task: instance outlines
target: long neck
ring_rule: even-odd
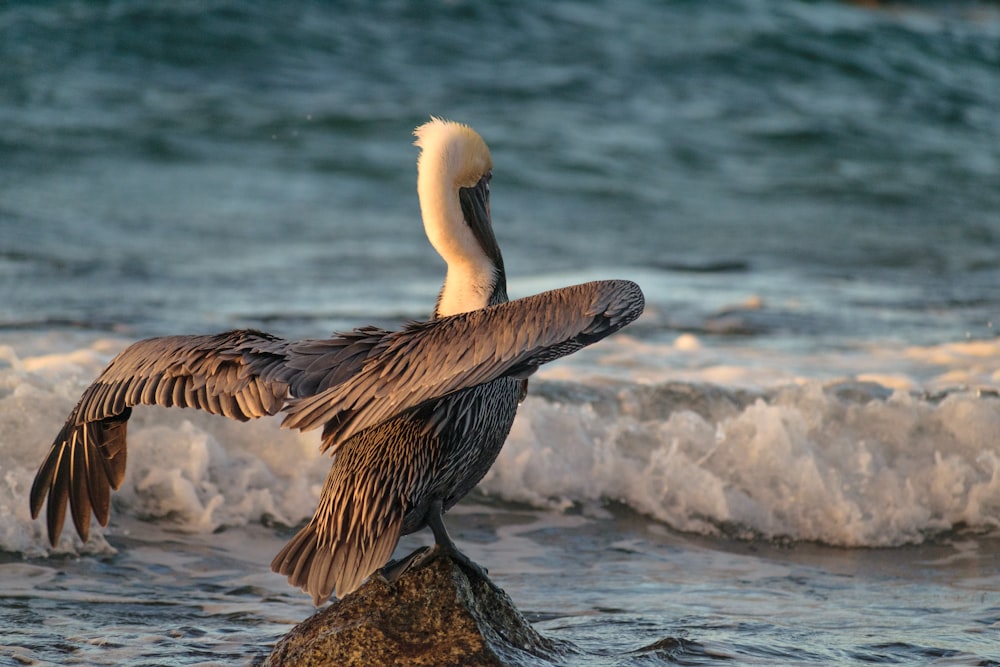
[[[422,174],[418,181],[418,190],[425,229],[428,239],[448,265],[446,279],[439,295],[433,316],[441,317],[480,309],[490,305],[507,301],[506,282],[502,264],[498,266],[486,253],[466,222],[460,205],[457,187],[443,187],[440,179],[424,178]]]
[[[505,276],[502,271],[490,266],[488,271],[449,263],[446,279],[439,294],[433,317],[441,317],[476,310],[508,301]]]

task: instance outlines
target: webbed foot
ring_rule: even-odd
[[[379,570],[380,573],[385,580],[390,583],[395,583],[404,574],[412,569],[418,569],[430,561],[425,561],[426,553],[432,548],[428,547],[420,547],[408,555],[402,558],[393,560],[388,563]]]
[[[452,546],[436,544],[431,547],[420,547],[405,557],[391,561],[380,570],[380,574],[387,582],[392,583],[398,581],[406,572],[415,571],[427,566],[440,557],[448,557],[471,576],[486,579],[488,574],[487,569],[475,563],[463,553]]]

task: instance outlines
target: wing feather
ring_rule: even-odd
[[[70,477],[70,459],[63,447],[56,454],[54,469],[53,489],[59,489],[54,498],[50,495],[46,513],[47,525],[50,538],[53,534],[58,535],[64,522],[69,494],[65,486]]]
[[[89,484],[88,483],[92,477],[88,470],[89,458],[93,445],[86,436],[88,429],[84,431],[85,437],[81,445],[73,448],[68,452],[70,460],[69,498],[71,515],[75,526],[82,539],[86,540],[88,534],[91,509]]]
[[[67,502],[78,534],[86,541],[92,512],[101,524],[107,524],[111,491],[122,484],[126,458],[126,425],[132,406],[141,404],[197,408],[241,420],[277,413],[288,395],[288,383],[277,371],[285,359],[286,341],[254,331],[237,331],[211,336],[177,336],[139,341],[120,353],[81,397],[39,468],[30,493],[31,516],[38,517],[43,501],[48,498],[47,525],[50,542],[55,546],[62,529]],[[270,370],[269,377],[262,376],[257,367]]]
[[[424,402],[504,376],[526,377],[540,365],[571,353],[597,341],[629,324],[641,314],[645,302],[640,288],[634,282],[617,280],[592,282],[559,289],[479,310],[416,324],[385,336],[368,356],[363,366],[352,378],[307,396],[289,401],[283,426],[307,431],[324,425],[324,449],[335,450],[357,433]]]
[[[88,464],[85,471],[89,496],[90,506],[100,525],[107,525],[109,517],[111,488],[116,480],[115,471],[106,464],[99,446],[90,445],[88,449]],[[121,421],[119,428],[124,429],[127,422]],[[113,434],[105,437],[114,438],[118,436]]]

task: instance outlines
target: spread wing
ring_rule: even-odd
[[[627,281],[600,281],[555,290],[481,310],[416,324],[395,333],[369,326],[330,339],[290,342],[257,331],[235,331],[206,336],[178,336],[141,340],[120,353],[85,392],[67,419],[37,473],[30,492],[31,515],[36,518],[46,497],[48,538],[55,546],[62,529],[68,504],[78,535],[88,539],[91,511],[103,526],[109,519],[110,491],[120,487],[125,473],[127,424],[133,405],[191,407],[243,421],[286,411],[284,426],[308,430],[324,424],[324,449],[334,450],[356,433],[427,401],[504,376],[528,377],[539,365],[571,353],[622,328],[640,315],[644,304],[639,286]]]
[[[542,364],[567,355],[601,339],[634,321],[645,307],[642,292],[634,282],[617,280],[592,282],[555,290],[479,310],[416,324],[382,338],[355,376],[307,397],[289,400],[283,426],[305,430],[323,426],[324,450],[337,448],[357,433],[424,402],[504,376],[527,377]]]
[[[55,440],[35,478],[30,493],[31,515],[36,518],[46,497],[48,538],[54,546],[61,532],[68,503],[76,530],[83,540],[88,538],[91,510],[102,525],[108,522],[111,490],[119,488],[123,480],[126,461],[126,431],[132,405],[196,408],[242,421],[278,413],[289,396],[306,396],[353,376],[386,331],[369,326],[328,340],[306,340],[292,343],[257,331],[232,331],[216,335],[163,337],[139,341],[120,353],[84,393]]]

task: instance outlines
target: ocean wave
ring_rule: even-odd
[[[504,452],[480,487],[488,493],[541,506],[564,507],[570,504],[618,500],[681,531],[755,538],[810,541],[848,547],[914,544],[955,528],[990,530],[1000,527],[1000,399],[992,392],[958,390],[929,396],[889,389],[876,383],[811,381],[766,391],[738,390],[691,382],[595,389],[562,384],[541,386],[524,405]]]
[[[577,373],[573,380],[534,379],[505,448],[479,490],[505,500],[556,509],[618,501],[677,530],[739,538],[813,541],[847,547],[895,546],[920,542],[955,529],[990,531],[1000,528],[1000,400],[995,389],[956,387],[928,392],[891,388],[879,382],[802,380],[763,388],[727,386],[698,380],[642,382]],[[319,452],[318,436],[282,430],[275,418],[243,424],[191,410],[137,409],[130,425],[129,470],[122,488],[115,496],[112,515],[125,514],[198,534],[255,522],[293,525],[312,515],[329,463]],[[0,549],[36,556],[49,552],[42,520],[30,520],[27,497],[33,475],[49,443],[83,389],[122,344],[118,340],[97,340],[61,353],[18,353],[11,347],[0,347]],[[67,526],[55,552],[110,551],[97,526],[85,547]],[[954,345],[924,353],[940,364],[954,357]]]

